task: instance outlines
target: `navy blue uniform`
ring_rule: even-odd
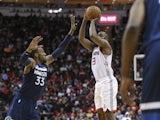
[[[36,109],[36,101],[42,96],[45,86],[47,79],[47,66],[43,64],[36,64],[35,68],[31,70],[28,74],[24,74],[24,80],[21,88],[17,95],[14,98],[11,105],[9,110],[7,114],[7,116],[9,116],[14,120],[40,120],[39,114],[38,113]]]
[[[144,45],[145,56],[144,63],[144,68],[142,90],[141,109],[143,113],[142,118],[142,120],[159,120],[160,118],[160,75],[160,0],[146,0],[146,17],[145,26]]]

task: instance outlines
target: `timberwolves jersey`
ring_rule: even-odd
[[[24,74],[24,79],[22,87],[19,92],[19,94],[21,97],[29,99],[35,101],[39,99],[42,95],[44,90],[47,79],[47,66],[43,64],[36,64],[35,68],[34,69],[30,69],[32,70],[27,74]]]
[[[146,9],[145,29],[144,42],[144,50],[145,54],[144,63],[143,69],[144,68],[143,72],[142,91],[141,106],[141,110],[147,110],[160,109],[160,93],[159,95],[160,87],[160,0],[147,0],[145,1]]]
[[[154,43],[160,40],[160,0],[146,0],[146,15],[145,28],[144,43],[144,48],[146,48],[147,47],[148,49],[148,44],[150,47],[150,44]]]
[[[113,71],[111,66],[112,58],[112,54],[110,55],[105,55],[100,51],[100,47],[95,47],[92,53],[91,67],[92,69],[93,74],[96,80],[97,81],[98,81],[103,78],[105,78],[109,80],[114,77],[113,75]]]

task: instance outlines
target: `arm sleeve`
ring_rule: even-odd
[[[70,37],[71,39],[71,36],[70,35],[66,35],[64,39],[59,45],[56,50],[55,50],[50,54],[54,57],[52,58],[57,58],[60,54],[61,56],[61,54],[67,47],[71,41]]]
[[[25,51],[21,54],[20,59],[20,64],[25,66],[30,64],[31,62],[29,58],[29,53],[28,53]]]

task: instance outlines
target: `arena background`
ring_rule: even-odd
[[[76,16],[76,21],[78,25],[78,29],[72,38],[73,40],[65,52],[49,68],[49,79],[44,95],[37,103],[39,111],[43,120],[98,120],[94,107],[93,99],[94,93],[94,85],[95,81],[92,74],[90,66],[90,53],[80,45],[77,38],[84,11],[89,5],[96,5],[101,8],[105,21],[97,25],[98,30],[104,30],[110,35],[111,43],[114,53],[112,66],[119,84],[120,86],[120,71],[121,41],[123,32],[128,19],[129,12],[131,5],[135,1],[131,0],[64,0],[0,0],[0,71],[0,120],[4,120],[5,114],[14,95],[21,85],[22,79],[22,69],[19,63],[19,56],[26,48],[32,38],[37,35],[42,35],[44,38],[43,44],[46,52],[51,53],[57,46],[67,33],[70,25],[69,15],[72,14]],[[139,110],[139,106],[141,90],[141,81],[137,81],[135,84],[135,91],[134,102],[135,106],[131,108],[123,103],[120,94],[117,95],[118,104],[118,108],[116,115],[117,120],[121,120],[125,116],[129,114],[129,117],[133,120],[140,120],[141,111]],[[140,42],[138,50],[142,44]],[[140,51],[137,51],[138,55]],[[88,31],[86,31],[87,35]]]

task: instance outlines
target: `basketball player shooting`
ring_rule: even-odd
[[[105,32],[101,31],[97,34],[96,28],[95,25],[98,18],[92,19],[92,20],[87,18],[94,18],[92,17],[87,17],[85,12],[84,17],[80,28],[79,35],[79,40],[82,45],[87,49],[92,52],[91,66],[93,74],[95,78],[96,83],[95,84],[94,101],[96,109],[98,113],[99,120],[116,120],[114,114],[114,113],[117,109],[117,101],[116,97],[118,89],[118,84],[116,79],[113,74],[113,70],[111,66],[112,60],[112,49],[108,41],[109,40],[108,36]],[[86,25],[88,20],[91,20],[89,30],[90,40],[85,37]]]
[[[71,22],[71,26],[70,30],[63,40],[59,45],[56,50],[53,51],[50,55],[46,55],[42,45],[38,45],[41,40],[42,42],[43,38],[40,36],[36,36],[38,37],[33,38],[28,48],[22,54],[20,58],[20,62],[24,67],[25,65],[24,72],[24,78],[22,86],[20,90],[14,98],[11,104],[5,120],[40,120],[40,117],[37,110],[36,109],[36,102],[42,95],[44,91],[45,86],[47,81],[47,76],[48,66],[52,63],[54,62],[55,58],[59,57],[64,50],[65,50],[71,41],[71,37],[74,33],[76,29],[75,20],[75,16],[71,16],[70,18]]]

